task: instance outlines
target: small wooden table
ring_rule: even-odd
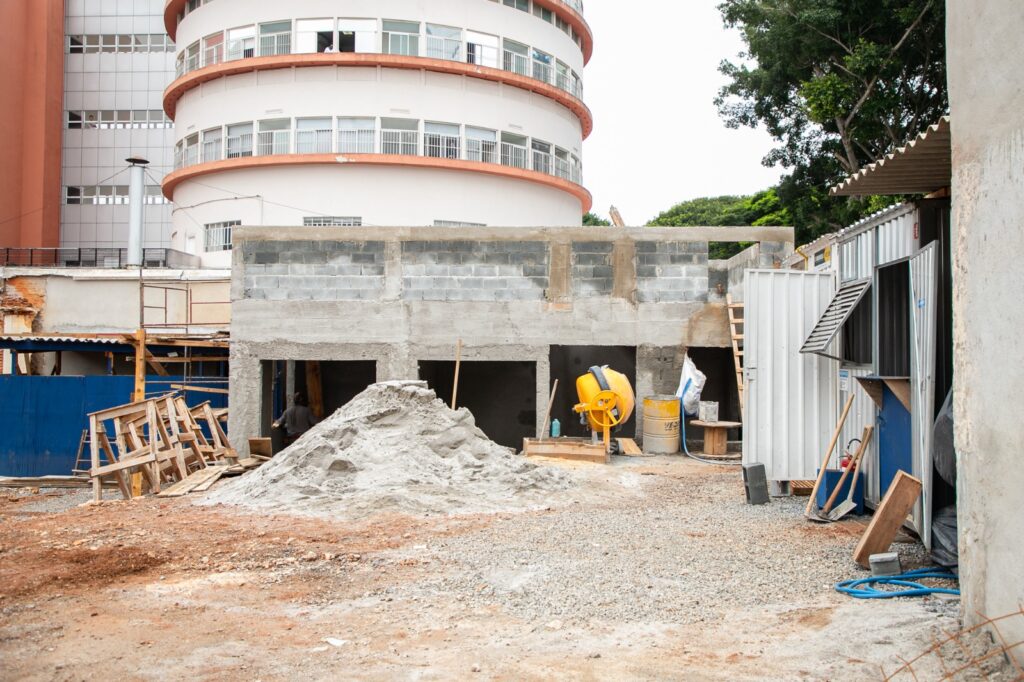
[[[728,429],[740,428],[743,424],[739,422],[720,421],[716,422],[706,422],[698,420],[690,421],[690,425],[704,428],[704,454],[718,456],[727,454],[727,433]]]

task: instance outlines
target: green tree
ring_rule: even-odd
[[[725,196],[698,198],[682,202],[663,212],[649,222],[649,226],[677,226],[681,227],[704,226],[755,226],[792,225],[792,218],[774,187],[749,196]],[[729,258],[747,247],[747,243],[714,242],[709,247],[709,256],[713,259]]]
[[[763,160],[767,166],[778,164],[793,170],[778,186],[778,196],[791,215],[801,241],[848,224],[873,208],[878,202],[829,198],[827,188],[901,145],[948,112],[945,67],[945,9],[942,0],[726,0],[719,5],[726,26],[738,28],[747,47],[742,63],[723,62],[719,70],[730,79],[714,101],[728,126],[764,127],[780,144]]]
[[[611,222],[608,220],[592,212],[589,212],[583,215],[583,226],[611,226]]]

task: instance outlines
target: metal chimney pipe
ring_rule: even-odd
[[[145,159],[133,157],[125,160],[130,164],[129,201],[129,223],[128,246],[126,263],[130,267],[141,267],[143,263],[143,242],[145,195],[145,169],[149,162]]]

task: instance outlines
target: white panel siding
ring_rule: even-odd
[[[835,425],[836,362],[814,355],[800,354],[799,349],[832,298],[836,286],[832,274],[787,270],[748,270],[745,279],[746,425],[744,431],[743,463],[764,463],[769,481],[809,480],[815,477],[821,458]]]
[[[851,440],[862,438],[864,426],[876,424],[877,408],[874,402],[861,386],[857,378],[873,375],[873,371],[869,368],[848,367],[839,369],[839,373],[849,372],[849,381],[845,391],[841,380],[837,381],[837,421],[839,412],[852,391],[855,397],[852,407],[840,436],[837,450],[843,450]],[[878,434],[876,429],[864,455],[861,467],[865,482],[865,502],[874,505],[879,503],[880,497],[877,473],[878,452],[877,443]],[[856,452],[856,443],[850,449]]]

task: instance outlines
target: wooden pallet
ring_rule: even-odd
[[[790,491],[793,496],[798,496],[803,497],[810,496],[814,486],[814,481],[789,481]]]
[[[727,294],[726,298],[730,330],[730,335],[733,354],[741,417],[741,422],[745,417],[744,380],[744,314],[744,303],[734,303],[731,294]]]
[[[610,457],[606,451],[603,443],[593,444],[589,439],[581,438],[564,438],[537,440],[538,439],[524,439],[524,453],[530,458],[538,457],[591,462],[605,464],[610,463]]]

